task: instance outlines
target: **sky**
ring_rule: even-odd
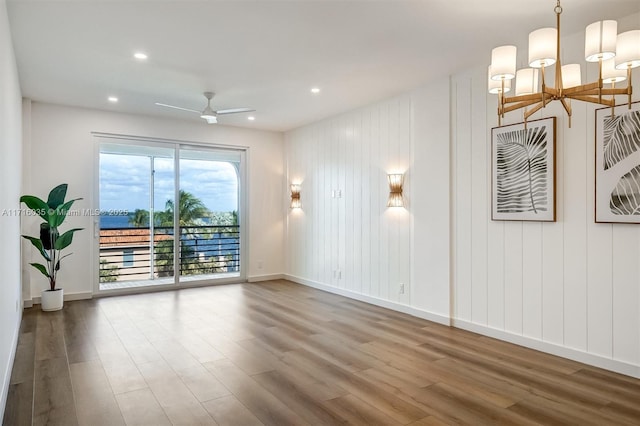
[[[150,176],[151,162],[148,156],[110,154],[100,153],[100,210],[127,210],[131,213],[137,209],[149,210],[150,190]],[[202,200],[206,207],[212,211],[227,211],[238,210],[237,203],[238,182],[234,166],[227,162],[180,159],[180,181],[181,189],[191,193]],[[155,158],[154,190],[154,209],[157,211],[165,209],[166,200],[173,198],[174,184],[173,159],[163,158]]]

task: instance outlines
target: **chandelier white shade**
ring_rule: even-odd
[[[611,84],[621,82],[626,80],[626,69],[615,69],[615,58],[611,58],[602,62],[602,79],[603,83],[607,84]]]
[[[501,94],[504,89],[504,93],[508,93],[511,89],[511,80],[504,81],[504,87],[501,80],[493,80],[491,77],[491,66],[488,66],[488,88],[490,94]]]
[[[562,66],[562,87],[565,89],[576,87],[581,85],[581,71],[580,64],[568,64]]]
[[[535,68],[539,68],[553,65],[556,61],[556,48],[557,30],[554,28],[542,28],[529,33],[529,66]]]
[[[490,80],[499,82],[501,87],[489,80],[488,88],[491,93],[498,94],[498,120],[499,126],[506,113],[524,108],[524,121],[553,101],[560,101],[569,118],[569,128],[572,114],[571,99],[614,107],[616,103],[616,96],[625,94],[630,108],[632,100],[632,88],[631,69],[640,66],[640,30],[633,30],[617,35],[617,22],[612,20],[603,20],[587,25],[585,32],[585,61],[596,62],[598,66],[598,80],[582,84],[580,64],[571,64],[562,66],[560,58],[561,47],[560,34],[560,18],[563,10],[558,0],[554,9],[556,16],[556,28],[542,28],[529,33],[529,49],[528,56],[530,68],[516,70],[516,47],[511,45],[495,47],[492,51],[489,70]],[[545,68],[555,63],[554,81],[548,84],[545,78]],[[515,77],[515,96],[504,96],[507,91],[507,82]],[[626,87],[616,89],[615,84],[627,80]]]
[[[615,58],[615,68],[622,69],[634,68],[640,66],[640,30],[632,30],[619,34],[617,38],[617,54]]]
[[[516,68],[516,58],[517,50],[516,46],[509,45],[507,46],[502,46],[492,49],[491,78],[494,80],[509,80],[515,78]]]
[[[537,92],[538,88],[538,69],[534,68],[524,68],[516,71],[516,80],[515,95],[517,96],[531,94]]]
[[[616,54],[617,28],[617,22],[612,20],[594,22],[586,27],[585,36],[585,60],[588,62],[596,62],[613,58]]]

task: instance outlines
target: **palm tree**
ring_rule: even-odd
[[[149,211],[141,209],[135,209],[133,216],[129,216],[129,224],[130,224],[137,228],[149,228]]]
[[[190,192],[179,190],[179,197],[178,215],[180,227],[187,227],[197,225],[197,220],[209,214],[209,211],[201,200]],[[181,264],[181,272],[183,275],[196,273],[199,269],[198,264],[199,262],[195,255],[195,251],[193,247],[184,240],[187,239],[197,239],[197,232],[187,229],[185,234],[180,238]],[[165,276],[173,274],[173,241],[167,240],[156,244],[156,259],[160,276]],[[173,226],[174,214],[175,206],[173,200],[167,200],[165,204],[165,211],[154,214],[154,221],[160,226]]]
[[[179,194],[179,216],[179,226],[185,226],[196,225],[197,220],[207,215],[209,211],[201,200],[191,193],[180,189]],[[161,226],[170,226],[173,224],[174,212],[174,201],[169,199],[165,204],[165,211],[157,214]]]

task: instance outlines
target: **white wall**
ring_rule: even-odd
[[[568,127],[567,117],[560,105],[552,104],[532,118],[557,116],[557,222],[551,223],[490,221],[490,131],[498,123],[495,115],[497,98],[486,93],[486,66],[453,76],[452,91],[453,116],[452,127],[453,209],[454,255],[454,316],[456,325],[537,347],[566,356],[640,376],[640,225],[596,224],[594,220],[595,105],[573,102],[572,128]],[[583,81],[596,81],[598,67],[592,63],[587,67],[582,59],[583,34],[563,38],[564,63],[576,62],[582,65]],[[521,112],[507,113],[506,124],[522,122]],[[631,28],[639,26],[640,14],[628,20]],[[634,87],[640,87],[640,73],[635,72]],[[620,22],[620,30],[625,31],[625,22]]]
[[[25,192],[45,197],[53,186],[65,182],[69,184],[69,198],[84,197],[77,205],[78,208],[98,208],[97,194],[93,193],[95,174],[94,167],[96,138],[90,132],[99,132],[249,147],[248,161],[249,181],[249,223],[250,231],[248,267],[248,279],[255,279],[272,275],[279,276],[283,271],[283,206],[277,201],[283,198],[283,137],[281,133],[249,130],[219,125],[211,126],[202,123],[123,114],[33,102],[31,106],[30,140],[25,140],[29,145],[30,158],[25,158]],[[74,237],[73,252],[60,272],[58,281],[65,290],[65,294],[74,297],[85,297],[91,294],[93,286],[92,255],[92,217],[69,217],[65,225],[86,228]],[[30,274],[30,297],[38,297],[46,284],[45,279],[38,274]],[[31,250],[31,256],[35,258],[39,255]],[[260,261],[263,268],[257,267]]]
[[[7,214],[8,211],[19,209],[19,200],[21,189],[21,94],[6,9],[6,1],[0,1],[0,275],[1,279],[0,292],[0,418],[3,417],[11,371],[21,317],[20,290],[21,286],[20,247],[20,216]]]
[[[287,217],[287,276],[293,280],[447,323],[449,315],[449,228],[448,178],[449,89],[446,83],[413,92],[287,133],[285,156],[289,183],[301,183],[302,210],[289,210]],[[388,192],[387,173],[404,172],[406,209],[386,208]],[[341,190],[342,198],[332,198],[333,190]],[[404,294],[399,290],[404,283]]]

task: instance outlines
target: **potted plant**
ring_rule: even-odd
[[[63,303],[63,290],[56,287],[57,274],[61,266],[61,260],[72,253],[62,255],[62,251],[72,243],[74,233],[83,228],[74,228],[60,234],[59,227],[64,221],[73,203],[81,198],[65,201],[68,184],[62,184],[52,189],[46,202],[36,196],[24,195],[19,199],[45,222],[40,224],[40,231],[39,238],[23,235],[21,236],[30,241],[39,252],[45,260],[45,264],[37,263],[29,263],[49,279],[49,289],[42,291],[41,298],[42,311],[53,311],[62,309]]]

